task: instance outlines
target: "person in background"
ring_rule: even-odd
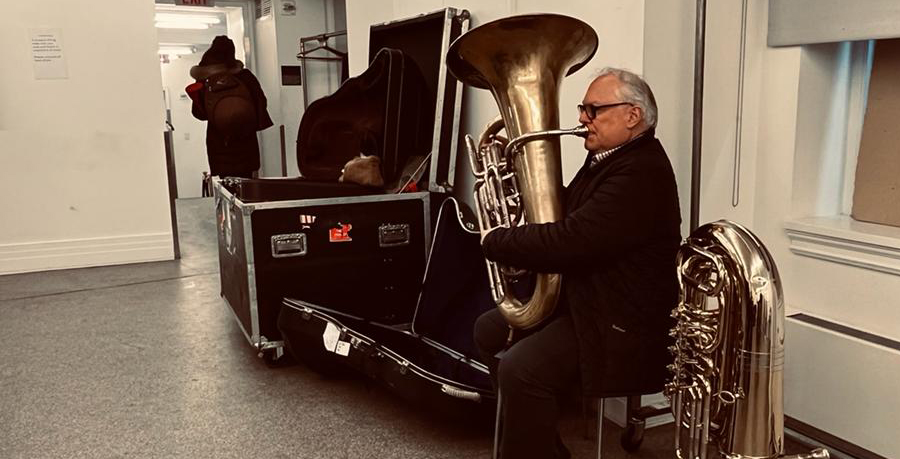
[[[204,53],[199,64],[191,68],[190,74],[197,81],[187,87],[186,91],[192,100],[192,113],[195,118],[208,121],[206,139],[207,153],[211,176],[252,178],[256,175],[260,166],[260,154],[256,132],[272,126],[273,122],[267,111],[267,100],[257,79],[251,72],[243,67],[243,63],[235,58],[235,44],[226,36],[216,36],[210,48]]]

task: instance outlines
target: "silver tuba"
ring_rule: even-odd
[[[730,459],[783,457],[784,449],[783,406],[784,306],[781,283],[775,263],[765,246],[748,230],[733,222],[721,220],[701,226],[693,232],[681,247],[677,256],[678,275],[681,291],[679,304],[672,314],[677,322],[670,335],[675,338],[673,365],[669,366],[674,378],[664,387],[675,419],[675,448],[679,459],[705,459],[709,444],[717,445],[719,454]],[[795,459],[825,459],[830,456],[826,450],[818,449],[807,454],[788,456]],[[682,446],[682,436],[687,433],[687,445]]]
[[[558,221],[563,217],[561,161],[559,135],[586,135],[586,127],[559,130],[559,90],[562,79],[585,65],[597,50],[598,38],[593,29],[581,20],[554,14],[511,16],[481,25],[458,38],[451,46],[447,55],[448,69],[461,81],[472,86],[491,91],[499,108],[501,119],[489,125],[476,145],[470,136],[466,136],[467,150],[476,180],[474,198],[481,232],[500,227],[512,227],[524,222],[543,223]],[[509,284],[527,273],[487,261],[493,297],[506,321],[514,328],[526,329],[538,324],[553,312],[560,292],[561,278],[559,274],[538,274],[532,298],[524,304],[510,291]],[[504,128],[511,141],[499,136],[499,131]]]

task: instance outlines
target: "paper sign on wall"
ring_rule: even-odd
[[[57,28],[45,28],[43,29],[30,29],[31,39],[31,48],[35,75],[35,79],[67,79],[67,67],[64,54],[61,34],[61,30]]]
[[[282,0],[281,5],[281,14],[284,16],[295,16],[297,8],[296,7],[295,0]]]

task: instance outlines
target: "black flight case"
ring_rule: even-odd
[[[297,150],[301,178],[272,178],[256,179],[222,178],[214,180],[222,296],[250,344],[264,357],[273,361],[283,354],[284,339],[276,324],[283,298],[291,298],[389,326],[410,325],[421,290],[436,211],[432,211],[453,188],[462,86],[447,70],[442,60],[451,42],[468,29],[468,11],[448,8],[436,12],[370,27],[370,68],[345,82],[336,92],[309,105],[300,123]],[[336,182],[344,162],[362,152],[379,155],[385,184],[395,184],[387,190]]]
[[[439,210],[434,237],[420,296],[417,302],[395,305],[405,316],[394,319],[410,319],[411,323],[382,320],[380,308],[336,302],[327,307],[305,300],[285,298],[278,322],[289,351],[301,360],[320,370],[333,372],[342,366],[359,371],[381,383],[397,394],[432,411],[456,418],[465,417],[469,422],[489,420],[496,402],[487,367],[478,360],[473,335],[474,321],[484,312],[496,307],[492,299],[476,224],[470,211],[458,205],[455,199],[447,198]],[[366,306],[374,306],[373,302],[365,302]]]

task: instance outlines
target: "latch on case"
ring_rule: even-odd
[[[389,247],[407,245],[410,243],[410,224],[383,224],[379,226],[379,247]]]
[[[306,255],[307,251],[307,242],[305,233],[291,233],[289,234],[273,235],[271,238],[271,252],[273,258],[282,258],[302,256]]]

